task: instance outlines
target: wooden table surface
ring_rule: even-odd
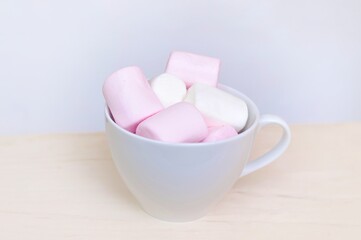
[[[0,137],[0,240],[24,239],[125,239],[246,239],[361,239],[361,123],[348,123],[327,125],[295,125],[291,127],[293,135],[292,143],[286,153],[274,163],[263,169],[239,180],[229,194],[205,218],[189,223],[169,223],[154,219],[143,212],[126,188],[113,165],[105,137],[103,133],[86,134],[67,134],[15,137]],[[262,131],[257,139],[253,157],[259,155],[272,146],[280,135],[280,129],[271,127]]]

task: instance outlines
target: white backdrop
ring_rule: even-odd
[[[250,96],[259,105],[261,112],[278,114],[291,123],[306,122],[335,122],[361,120],[361,1],[357,0],[243,0],[225,1],[193,0],[171,1],[162,0],[144,1],[107,0],[84,1],[1,0],[0,5],[0,134],[26,134],[30,133],[98,131],[103,129],[103,100],[101,91],[102,81],[114,70],[129,65],[139,65],[150,78],[163,71],[170,51],[183,50],[218,57],[222,60],[222,67],[220,81],[236,88]]]

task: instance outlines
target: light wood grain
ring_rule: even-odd
[[[0,137],[0,240],[23,239],[204,239],[210,240],[215,239],[361,239],[361,123],[328,125],[306,125],[292,126],[293,140],[287,152],[273,164],[238,181],[233,189],[207,217],[191,223],[169,223],[154,219],[142,211],[119,177],[112,162],[104,134],[73,134],[15,137]],[[274,144],[280,135],[279,129],[270,127],[261,132],[256,142],[253,157],[259,155]]]

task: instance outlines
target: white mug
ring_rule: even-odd
[[[263,167],[272,162],[284,152],[289,144],[291,136],[289,127],[286,122],[277,116],[269,115],[260,116],[258,108],[248,97],[229,87],[220,84],[218,87],[244,100],[249,108],[249,117],[245,129],[236,136],[222,141],[206,143],[169,143],[157,141],[138,136],[119,127],[112,119],[107,107],[105,111],[106,125],[106,133],[114,162],[126,185],[145,211],[154,217],[162,220],[183,222],[195,220],[205,215],[231,188],[239,178]],[[255,136],[259,129],[268,124],[275,124],[281,126],[283,130],[282,138],[274,148],[256,160],[248,162]]]

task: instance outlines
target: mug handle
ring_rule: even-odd
[[[267,125],[275,124],[281,127],[283,131],[282,137],[275,147],[263,155],[258,158],[247,163],[240,177],[242,177],[262,168],[269,164],[279,157],[287,148],[290,142],[291,138],[291,133],[290,129],[288,125],[284,120],[277,116],[273,115],[263,115],[260,120],[257,132]]]

